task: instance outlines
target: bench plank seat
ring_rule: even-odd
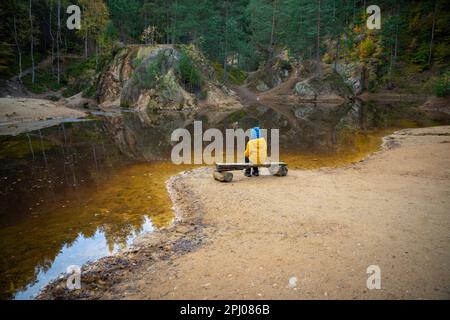
[[[227,171],[243,170],[248,168],[255,167],[271,168],[276,166],[285,167],[287,166],[287,164],[283,162],[269,162],[260,164],[244,163],[216,163],[216,171],[220,172]]]

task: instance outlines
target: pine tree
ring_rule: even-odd
[[[129,38],[137,38],[140,33],[141,29],[139,23],[139,4],[137,0],[107,0],[107,3],[111,18],[116,25],[119,31],[119,38],[123,43],[127,43]]]

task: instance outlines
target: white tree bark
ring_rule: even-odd
[[[34,51],[34,41],[33,28],[32,9],[32,0],[29,0],[29,11],[30,31],[30,52],[32,65],[31,69],[32,77],[32,84],[36,83],[35,82],[35,70]]]
[[[316,64],[317,62],[316,69],[316,73],[319,75],[321,71],[320,61],[321,63],[320,54],[320,37],[321,17],[321,0],[318,0],[317,19],[317,32],[316,55]]]
[[[56,43],[57,59],[57,78],[58,84],[60,84],[61,78],[60,58],[60,51],[61,31],[61,2],[62,1],[58,0],[57,15],[57,39]]]
[[[53,6],[53,1],[50,1],[49,4],[50,8],[49,19],[49,34],[51,38],[52,42],[51,47],[51,56],[52,72],[53,77],[54,75],[54,63],[55,45],[55,41],[52,29],[52,24]]]

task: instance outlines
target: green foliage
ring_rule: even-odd
[[[360,42],[359,49],[359,54],[361,59],[367,58],[373,55],[376,49],[376,46],[373,40],[369,37]]]
[[[95,57],[91,57],[78,63],[76,62],[68,65],[65,72],[66,78],[77,78],[81,76],[88,70],[95,70],[96,64]]]
[[[93,83],[92,85],[90,85],[86,88],[83,91],[82,96],[86,98],[91,98],[91,99],[95,98],[96,94],[96,87]]]
[[[65,72],[64,80],[67,85],[62,96],[69,97],[80,92],[83,92],[83,96],[89,98],[95,98],[96,92],[96,86],[95,86],[98,73],[104,68],[113,57],[109,54],[104,54],[97,57],[94,56],[80,62],[74,62],[68,65]]]
[[[108,23],[108,17],[109,13],[106,5],[103,0],[78,0],[78,4],[83,8],[83,22],[81,25],[81,29],[77,31],[81,38],[95,39],[97,41],[102,39],[105,33]]]
[[[450,43],[446,42],[440,42],[442,43],[437,43],[435,46],[433,60],[439,64],[443,64],[448,63],[449,60],[450,62]]]
[[[407,7],[406,12],[408,21],[405,24],[405,31],[402,38],[406,39],[407,46],[405,48],[406,58],[411,62],[419,66],[422,70],[430,67],[428,61],[431,48],[431,64],[434,62],[441,63],[447,63],[450,56],[450,48],[448,42],[450,32],[450,28],[448,22],[450,18],[450,13],[447,8],[449,4],[447,0],[430,0],[428,1],[413,1]],[[431,35],[433,28],[433,20],[435,23],[433,44],[431,42]]]
[[[243,71],[239,69],[234,67],[230,67],[228,73],[229,71],[229,79],[231,82],[232,83],[236,85],[243,85],[247,77],[247,74]]]
[[[36,80],[34,84],[32,82],[31,73],[22,78],[22,81],[25,87],[32,92],[37,94],[44,93],[50,91],[57,91],[65,85],[65,81],[62,81],[59,85],[56,78],[54,74],[49,70],[42,70],[36,69]]]
[[[75,95],[80,92],[76,86],[67,86],[62,93],[62,96],[66,98],[70,97],[74,95]]]
[[[202,79],[198,71],[196,66],[189,55],[186,51],[182,50],[180,55],[180,59],[178,67],[178,73],[183,84],[190,92],[196,92],[201,89],[202,83]]]
[[[161,50],[156,57],[146,60],[139,57],[134,58],[133,63],[135,70],[132,77],[132,83],[128,85],[124,96],[132,100],[139,88],[152,89],[157,89],[162,99],[171,100],[174,96],[178,95],[178,84],[174,74],[170,72],[171,68],[176,67],[176,73],[183,84],[188,88],[200,89],[201,78],[196,66],[192,61],[188,54],[182,53],[177,65],[175,53],[170,50]],[[151,53],[150,47],[148,47],[149,51],[146,55]]]
[[[141,66],[143,59],[138,57],[137,57],[133,59],[132,62],[132,66],[135,70],[136,69]]]
[[[0,42],[0,78],[5,78],[11,75],[9,66],[10,66],[13,60],[13,54],[12,47],[9,43],[5,42]]]
[[[0,136],[0,161],[9,158],[24,158],[30,155],[31,150],[41,150],[46,151],[52,149],[52,144],[45,140],[41,140],[30,135],[30,140],[24,135],[17,136]]]
[[[97,63],[95,71],[98,72],[100,72],[114,59],[115,55],[118,52],[115,50],[110,51],[112,52],[107,52],[104,54],[99,54],[97,57]]]
[[[200,100],[206,100],[208,96],[208,91],[204,89],[202,90],[201,91],[198,97],[199,97]]]
[[[382,29],[369,32],[365,25],[367,17],[361,1],[313,0],[239,0],[227,1],[205,0],[80,0],[75,2],[89,9],[86,17],[90,53],[94,52],[94,43],[101,52],[95,73],[100,71],[109,54],[119,47],[118,40],[125,44],[136,43],[143,30],[150,25],[158,30],[156,41],[161,43],[194,44],[210,59],[216,63],[215,69],[219,80],[241,85],[244,80],[246,71],[252,71],[285,49],[297,60],[312,59],[319,53],[319,59],[328,63],[334,63],[337,44],[340,43],[340,58],[358,64],[366,64],[370,77],[367,84],[376,85],[384,74],[389,74],[398,62],[418,65],[420,71],[433,68],[433,64],[442,67],[447,65],[450,58],[449,36],[450,32],[448,0],[405,1],[380,0],[376,3],[382,8]],[[2,0],[0,4],[0,33],[2,37],[0,44],[0,70],[4,78],[18,73],[18,50],[21,49],[23,70],[30,68],[30,32],[34,37],[34,54],[36,63],[41,61],[52,52],[52,40],[56,35],[57,28],[56,9],[57,1],[32,1],[32,12],[33,30],[30,30],[28,0]],[[202,85],[202,78],[206,74],[199,66],[196,60],[191,56],[182,58],[178,73],[188,91],[198,92]],[[85,32],[71,32],[63,26],[59,43],[60,55],[83,54]],[[70,69],[65,77],[74,78],[84,72]],[[152,70],[148,70],[147,86],[152,83]],[[33,90],[44,91],[47,86],[40,83]],[[135,69],[139,68],[142,61],[136,60],[131,63]],[[434,20],[434,40],[431,46],[431,32]],[[64,0],[61,4],[64,10],[68,2]],[[17,27],[14,33],[14,20]],[[431,56],[431,66],[428,61]]]
[[[232,84],[237,85],[243,85],[247,77],[247,75],[244,71],[239,69],[235,67],[230,67],[229,65],[228,70],[228,81]],[[222,65],[218,63],[214,63],[213,66],[216,74],[216,78],[219,82],[223,81],[224,75],[224,70]]]
[[[421,68],[422,70],[428,67],[428,59],[429,49],[428,47],[424,42],[411,57],[411,61],[414,65],[415,64]]]
[[[234,112],[230,114],[227,118],[227,121],[231,123],[240,121],[242,119],[248,115],[246,111],[244,110],[240,110],[235,112]]]
[[[145,65],[145,70],[140,76],[140,82],[144,88],[152,88],[156,87],[157,83],[158,77],[160,74],[160,59],[157,59],[157,60],[150,63],[146,66]]]
[[[425,71],[419,66],[415,64],[406,64],[402,62],[392,68],[391,74],[386,73],[383,78],[384,83],[393,83],[397,92],[400,93],[411,94],[430,95],[434,94],[434,89],[439,77],[436,73],[438,72],[437,68],[430,69]]]
[[[32,63],[31,61],[31,57],[28,51],[27,51],[22,54],[22,71],[27,70],[25,69],[31,68]],[[18,58],[17,54],[14,60],[9,67],[10,72],[9,70],[10,75],[18,75],[19,71],[19,65]],[[40,52],[36,52],[35,54],[34,52],[34,57],[35,61],[40,61],[45,58]]]
[[[136,0],[107,0],[107,5],[109,9],[110,15],[117,29],[118,37],[122,42],[127,43],[129,38],[137,38],[140,33],[139,16],[139,2]]]
[[[437,97],[445,97],[450,96],[450,71],[446,71],[438,80],[434,89],[434,92]]]
[[[102,33],[98,36],[98,40],[100,47],[106,50],[110,50],[114,51],[114,45],[116,41],[118,38],[118,31],[111,20],[108,20]]]

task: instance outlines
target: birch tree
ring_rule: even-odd
[[[30,32],[30,52],[32,67],[31,65],[32,83],[33,85],[35,82],[35,70],[34,51],[34,34],[33,36],[34,30],[33,25],[32,6],[32,0],[29,0],[29,9],[28,14],[29,12]]]
[[[57,63],[57,79],[59,85],[61,81],[61,77],[60,58],[60,53],[61,33],[61,0],[58,0],[57,5],[57,32],[56,43]]]
[[[316,73],[319,74],[320,74],[321,70],[321,66],[320,49],[320,41],[321,21],[321,0],[317,0],[317,26],[316,45]]]

